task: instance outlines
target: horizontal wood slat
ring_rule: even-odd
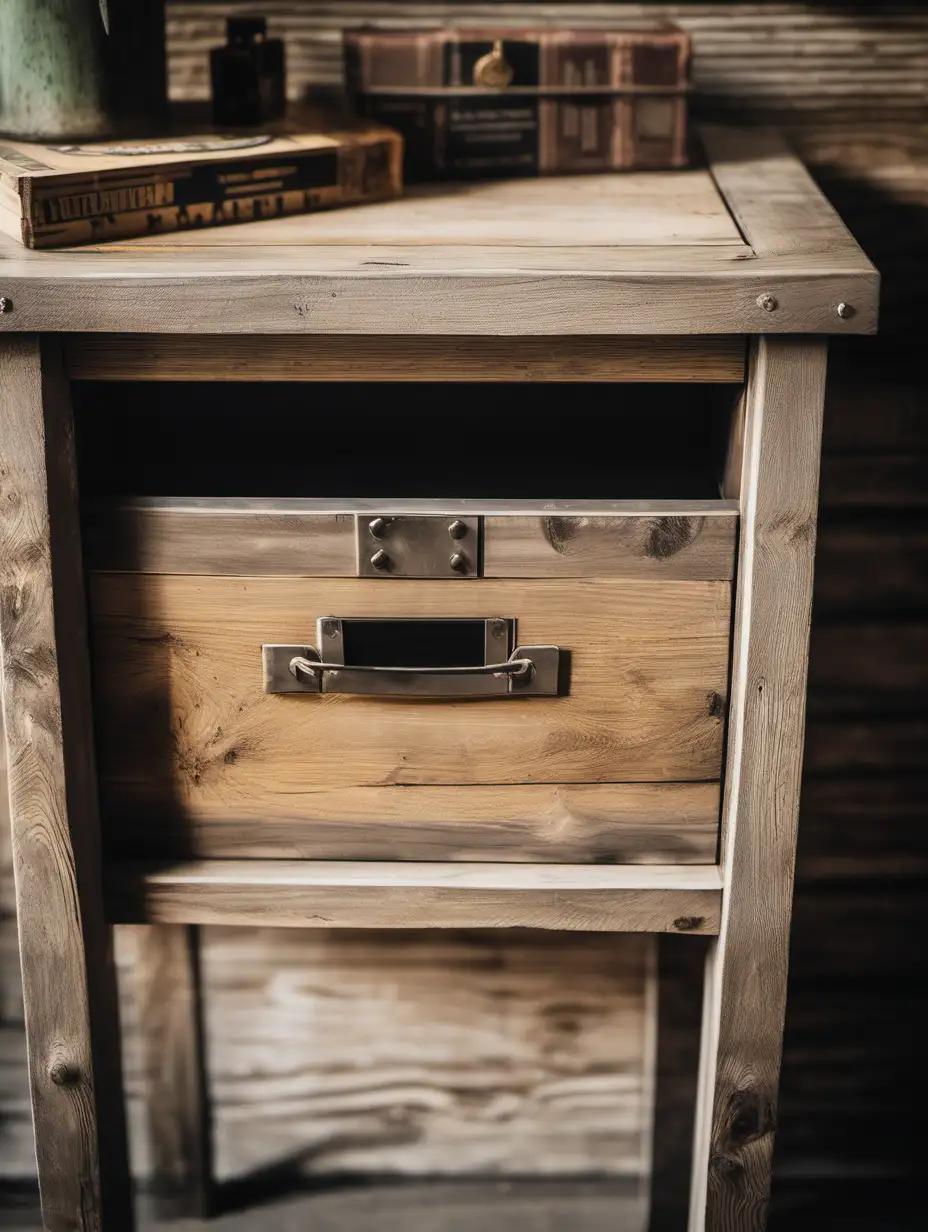
[[[144,335],[72,335],[67,340],[66,353],[70,377],[83,380],[241,381],[440,381],[493,382],[546,381],[575,382],[602,381],[646,381],[741,382],[745,376],[745,347],[739,337],[677,338],[555,338],[547,339],[483,337],[435,338],[309,336],[305,338]]]
[[[484,577],[619,577],[676,580],[731,580],[734,570],[737,505],[732,501],[606,502],[407,502],[228,500],[181,499],[152,499],[90,509],[84,521],[88,564],[95,570],[187,575],[355,577],[358,572],[355,521],[352,509],[399,515],[405,511],[452,517],[469,513],[484,517]]]
[[[233,803],[202,804],[191,817],[149,816],[150,810],[127,809],[106,819],[107,850],[116,857],[186,855],[204,858],[336,858],[382,860],[469,860],[667,864],[709,864],[715,862],[719,821],[719,783],[700,783],[523,785],[435,787],[359,787],[313,790],[297,814],[276,818],[280,806],[270,805],[269,815],[243,820],[236,817]]]
[[[310,862],[269,861],[210,861],[165,868],[161,866],[111,865],[108,874],[108,910],[112,922],[145,923],[254,924],[306,928],[495,928],[528,927],[570,931],[675,932],[690,935],[717,933],[722,884],[717,869],[513,865]]]

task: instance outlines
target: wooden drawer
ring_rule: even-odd
[[[707,511],[589,514],[482,513],[482,576],[457,580],[343,576],[357,573],[354,514],[295,506],[180,502],[141,505],[97,524],[89,549],[98,755],[103,808],[110,846],[123,854],[283,857],[710,863],[715,861],[728,674],[735,513],[724,502],[704,503]],[[435,699],[264,692],[261,646],[313,643],[318,619],[329,617],[437,620],[503,617],[517,621],[519,645],[556,645],[569,659],[559,696]]]

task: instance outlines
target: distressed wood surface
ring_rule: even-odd
[[[786,995],[788,952],[805,716],[807,663],[826,359],[824,343],[786,343],[768,339],[756,345],[747,399],[742,492],[743,503],[740,578],[736,608],[732,703],[722,838],[725,890],[721,933],[708,961],[690,1219],[690,1232],[760,1232],[766,1226]]]
[[[436,501],[419,505],[423,513],[452,517],[472,513],[483,518],[483,576],[488,577],[634,577],[673,580],[732,580],[738,507],[723,501],[620,502]],[[358,575],[355,515],[329,501],[213,500],[179,498],[128,502],[92,508],[85,517],[85,547],[89,567],[98,571],[234,576],[278,575],[352,577]],[[340,506],[364,515],[366,508],[399,514],[410,502],[345,501]]]
[[[715,866],[699,867],[478,864],[388,862],[213,860],[173,865],[110,864],[107,871],[107,910],[111,921],[120,923],[262,925],[304,928],[442,929],[453,928],[537,928],[570,931],[675,932],[691,936],[717,933],[721,882]]]
[[[427,338],[303,337],[182,337],[159,335],[75,335],[65,341],[69,375],[76,380],[253,381],[421,381],[514,382],[665,381],[742,382],[744,375],[745,348],[742,338],[626,338],[502,339],[493,337]]]
[[[212,1207],[212,1113],[208,1089],[207,1057],[205,1052],[199,929],[183,925],[168,925],[135,929],[131,977],[137,1000],[136,1040],[145,1077],[142,1099],[147,1120],[151,1159],[151,1186],[158,1215],[163,1219],[208,1218]]]
[[[224,804],[179,819],[174,813],[134,807],[112,814],[105,829],[108,854],[130,857],[270,858],[537,861],[546,863],[595,861],[606,864],[712,864],[716,859],[721,793],[718,782],[547,785],[543,784],[440,787],[419,786],[400,790],[392,786],[313,790],[306,808],[275,818],[273,806],[256,820],[237,819]]]
[[[173,824],[181,852],[184,823],[329,821],[373,822],[388,789],[398,793],[386,816],[420,820],[445,784],[453,818],[464,806],[461,787],[716,780],[720,769],[728,667],[730,586],[722,582],[481,580],[478,613],[516,613],[524,644],[555,644],[572,650],[568,697],[476,700],[458,703],[315,695],[269,695],[262,692],[259,647],[265,642],[303,645],[314,636],[317,617],[342,613],[383,617],[475,615],[474,589],[467,583],[405,581],[400,587],[366,579],[228,578],[94,574],[90,586],[102,802],[110,831],[130,814],[153,825]],[[647,802],[630,794],[625,819],[632,826],[646,821]],[[306,757],[307,749],[325,749],[326,758]],[[566,847],[576,847],[577,836],[566,831]],[[423,788],[429,793],[421,807],[415,800]],[[561,859],[555,837],[549,855]],[[451,825],[450,846],[459,845]]]
[[[32,1102],[37,1133],[38,1165],[44,1223],[49,1232],[94,1232],[99,1226],[132,1228],[122,1102],[118,1021],[110,936],[103,920],[94,757],[90,734],[90,694],[70,406],[59,349],[29,336],[0,344],[0,562],[3,707],[8,755],[12,839]]]
[[[235,228],[235,245],[153,237],[102,252],[27,253],[2,243],[3,293],[13,308],[0,316],[0,329],[96,332],[235,334],[240,333],[586,335],[831,333],[849,335],[876,331],[879,276],[848,234],[812,224],[789,252],[744,249],[718,257],[712,235],[680,254],[667,235],[688,227],[693,207],[668,193],[671,216],[650,232],[653,206],[632,175],[571,177],[489,184],[412,190],[398,202]],[[764,198],[739,202],[740,226],[767,234],[799,214],[814,219],[829,210],[784,144],[768,135],[755,152],[755,132],[732,128],[717,145],[720,159],[708,167],[718,184],[736,163],[739,181],[754,175],[768,186]],[[724,196],[715,189],[711,214],[732,226]],[[700,171],[682,176],[699,194],[710,180]],[[628,231],[640,239],[642,226],[651,243],[625,248],[620,240]],[[524,258],[520,244],[535,245],[542,262]],[[777,223],[775,204],[782,196],[785,216]]]
[[[223,928],[204,930],[201,951],[217,1183],[369,1173],[413,1176],[584,1175],[592,1170],[640,1185],[646,1175],[651,1123],[653,1000],[649,992],[653,939],[643,936],[541,933],[397,933]],[[142,1017],[150,1000],[143,956],[147,927],[116,929],[134,1166],[137,1176],[150,1178],[155,1161],[146,1102],[157,1057],[145,1048]],[[14,1180],[30,1176],[34,1163],[20,1010],[11,1005],[0,1033],[0,1178]],[[13,949],[16,929],[5,925]]]

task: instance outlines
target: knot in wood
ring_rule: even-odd
[[[52,1063],[49,1069],[49,1077],[52,1083],[59,1087],[72,1087],[80,1081],[81,1076],[79,1067],[75,1063],[62,1059],[58,1059]]]
[[[673,922],[673,927],[679,931],[693,931],[699,928],[704,922],[704,917],[700,916],[682,916],[677,918]]]

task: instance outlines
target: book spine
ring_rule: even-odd
[[[684,32],[498,31],[498,39],[488,32],[460,30],[398,36],[373,32],[346,37],[349,85],[363,114],[399,129],[406,140],[406,178],[411,181],[444,178],[469,178],[678,167],[686,165],[690,40]],[[475,66],[498,44],[519,94],[502,89],[473,90]],[[402,87],[437,87],[444,96],[402,95]]]
[[[33,181],[23,238],[29,248],[46,248],[160,234],[174,231],[252,221],[395,197],[402,191],[402,142],[397,136],[385,137],[291,154],[187,164],[132,172],[121,178],[90,177],[78,183],[45,187]]]

